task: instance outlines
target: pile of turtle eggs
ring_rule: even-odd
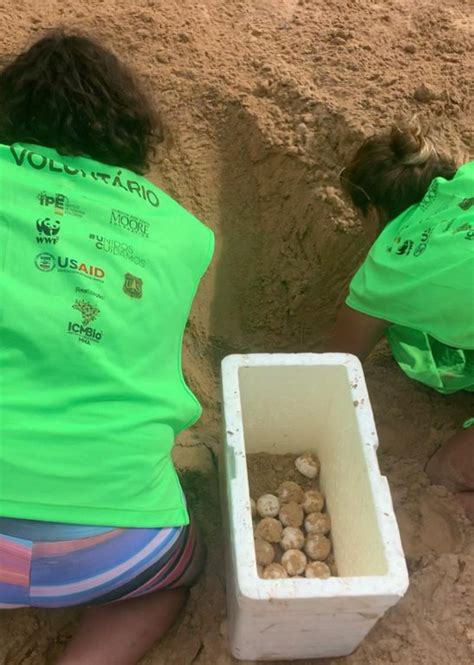
[[[281,482],[276,494],[264,494],[255,501],[251,498],[251,508],[254,521],[255,551],[259,576],[265,579],[294,578],[302,577],[326,579],[336,572],[329,533],[331,529],[330,517],[324,510],[325,499],[318,489],[304,490],[298,483],[291,481]],[[295,460],[295,466],[301,475],[311,479],[317,479],[320,466],[319,461],[315,455],[310,452],[305,452]]]

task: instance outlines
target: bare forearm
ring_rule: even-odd
[[[385,330],[390,324],[387,322],[364,314],[344,305],[340,311],[333,332],[326,348],[330,352],[341,352],[350,353],[357,356],[362,361],[367,357],[376,345],[383,335]]]

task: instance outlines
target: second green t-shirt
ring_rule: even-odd
[[[422,201],[389,222],[372,247],[365,261],[353,279],[347,303],[350,307],[371,316],[391,322],[387,335],[395,358],[407,375],[443,393],[451,393],[461,389],[474,390],[474,161],[462,166],[450,182],[440,177],[434,180]]]

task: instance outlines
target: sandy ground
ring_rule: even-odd
[[[88,0],[66,3],[61,0],[0,0],[0,64],[46,29],[59,23],[84,29],[108,43],[142,75],[161,110],[168,136],[150,176],[217,231],[217,256],[194,307],[184,347],[188,380],[203,402],[206,412],[200,424],[180,441],[175,452],[179,467],[188,469],[184,480],[210,543],[210,564],[178,627],[142,661],[145,665],[229,665],[235,662],[227,653],[223,569],[215,459],[219,446],[218,362],[228,351],[320,350],[348,281],[368,247],[357,222],[340,198],[336,177],[349,151],[361,137],[402,114],[417,112],[429,120],[445,146],[464,155],[473,142],[468,105],[472,59],[468,52],[474,25],[470,0],[267,0]],[[474,532],[461,516],[452,497],[443,488],[430,486],[422,470],[427,457],[471,413],[467,396],[444,398],[407,381],[382,347],[367,365],[367,377],[380,437],[380,464],[389,479],[411,575],[411,587],[405,599],[382,619],[355,654],[336,662],[348,665],[438,665],[466,665],[474,659]],[[74,627],[76,612],[0,612],[0,663],[7,665],[41,665],[52,662]]]

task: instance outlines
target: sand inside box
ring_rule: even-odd
[[[305,490],[316,489],[320,490],[318,478],[315,480],[303,477],[296,469],[294,464],[297,454],[276,455],[265,453],[255,453],[247,455],[247,464],[249,479],[250,496],[256,501],[261,496],[265,494],[272,494],[277,495],[277,491],[282,482],[287,481],[292,481],[297,483]]]

